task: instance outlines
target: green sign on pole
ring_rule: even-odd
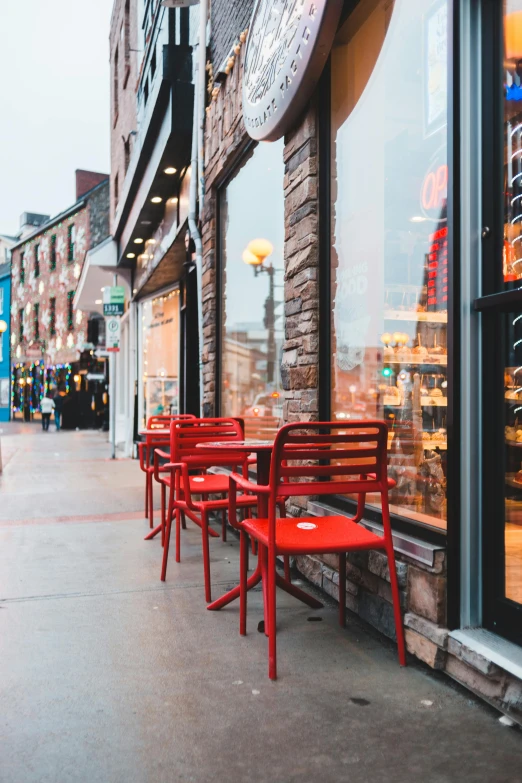
[[[124,315],[125,294],[125,290],[123,286],[108,286],[104,288],[103,312],[105,316]]]

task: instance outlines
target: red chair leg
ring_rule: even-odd
[[[277,679],[276,642],[276,564],[275,551],[273,550],[268,552],[268,632],[269,638],[268,642],[269,646],[269,677],[272,681]]]
[[[386,551],[388,559],[393,605],[394,617],[397,640],[399,662],[401,666],[406,666],[406,655],[403,624],[401,615],[400,596],[396,570],[395,556],[390,532],[389,538],[386,542]],[[388,498],[387,493],[382,493],[382,510],[384,529],[391,531],[391,524],[389,514]]]
[[[404,634],[400,603],[400,596],[393,547],[390,547],[387,552],[389,565],[391,587],[393,603],[394,617],[397,640],[399,662],[401,666],[406,666],[406,656]]]
[[[165,521],[166,489],[166,485],[162,483],[161,488],[161,523],[162,527],[161,534],[161,540],[162,546],[164,546],[165,530]]]
[[[178,564],[180,561],[180,542],[181,544],[180,537],[181,539],[180,530],[180,521],[181,513],[179,509],[176,509],[175,515],[176,517],[176,550],[175,559]]]
[[[222,509],[222,541],[225,542],[227,541],[226,522],[226,509]]]
[[[208,604],[211,602],[210,560],[209,544],[208,523],[208,519],[206,511],[202,511],[202,543],[203,551],[204,571],[205,593],[205,598]]]
[[[168,558],[171,530],[172,522],[172,513],[169,513],[167,517],[167,521],[163,554],[161,576],[161,581],[165,581],[166,577],[167,564]],[[171,511],[169,503],[169,512]]]
[[[345,627],[346,623],[346,553],[339,553],[339,591],[338,595],[339,601],[339,622],[341,627]]]
[[[247,582],[248,560],[248,536],[243,530],[240,533],[240,635],[246,635],[247,598]]]
[[[153,503],[153,479],[152,474],[148,474],[149,486],[149,522],[151,530],[154,526],[154,521],[153,516],[154,518]]]

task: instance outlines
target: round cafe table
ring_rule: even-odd
[[[255,453],[257,460],[257,485],[268,485],[270,476],[270,466],[273,447],[273,441],[266,440],[246,439],[242,441],[233,441],[209,442],[197,444],[197,448],[226,452],[232,455],[237,452],[244,453]],[[247,581],[247,589],[250,590],[262,580],[263,588],[265,615],[265,629],[268,628],[266,613],[268,604],[267,595],[268,580],[262,578],[267,569],[268,557],[267,548],[258,544],[258,561],[256,569]],[[312,608],[322,608],[323,604],[283,578],[280,574],[276,572],[276,584],[283,590]],[[208,605],[207,609],[212,611],[221,609],[239,597],[240,587],[236,586],[219,598]],[[263,493],[258,495],[258,518],[268,517],[268,496]]]
[[[139,432],[140,436],[143,436],[147,438],[150,436],[159,436],[168,437],[170,434],[170,428],[153,428],[151,429],[144,429]]]

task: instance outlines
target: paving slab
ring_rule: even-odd
[[[182,563],[170,562],[166,583],[160,583],[161,541],[144,542],[148,523],[140,516],[142,496],[129,514],[112,511],[96,516],[99,507],[111,508],[111,487],[99,486],[97,464],[85,469],[81,508],[72,507],[70,516],[10,519],[19,504],[15,478],[29,443],[39,435],[30,431],[9,437],[26,439],[9,462],[0,483],[0,574],[0,781],[7,783],[74,783],[208,781],[286,783],[350,781],[513,782],[522,781],[522,733],[499,724],[497,714],[443,676],[413,662],[405,670],[398,666],[395,646],[350,614],[346,630],[338,627],[335,603],[325,597],[325,607],[314,612],[283,593],[278,594],[278,682],[267,680],[267,638],[256,630],[263,615],[261,590],[249,593],[248,636],[238,636],[238,602],[217,613],[207,611],[204,599],[200,530],[191,525],[183,534]],[[213,590],[215,598],[238,580],[238,544],[234,538],[225,544],[216,539],[211,542]],[[109,447],[97,433],[59,433],[69,454],[91,452],[94,464]],[[102,472],[121,489],[143,487],[137,462],[106,462]],[[51,473],[56,506],[71,492],[67,484],[77,480],[78,464],[72,455],[58,474]],[[37,443],[30,448],[33,472],[39,466]]]

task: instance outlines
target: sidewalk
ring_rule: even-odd
[[[161,546],[159,540],[144,542],[142,474],[136,461],[111,461],[105,436],[91,432],[42,433],[38,426],[1,425],[4,472],[0,477],[0,571],[2,578],[0,609],[0,783],[134,783],[192,781],[199,783],[285,783],[399,781],[515,783],[522,780],[522,732],[500,726],[497,714],[443,677],[415,663],[402,670],[398,665],[395,647],[350,615],[346,631],[339,628],[333,602],[315,612],[279,593],[278,682],[268,681],[266,638],[256,630],[263,613],[260,590],[249,593],[248,637],[239,638],[237,603],[216,614],[205,610],[199,529],[191,525],[183,534],[182,564],[170,560],[166,584],[159,581]],[[217,539],[211,542],[213,593],[215,597],[238,580],[238,546],[235,538],[225,545]],[[323,622],[307,622],[315,614]]]

